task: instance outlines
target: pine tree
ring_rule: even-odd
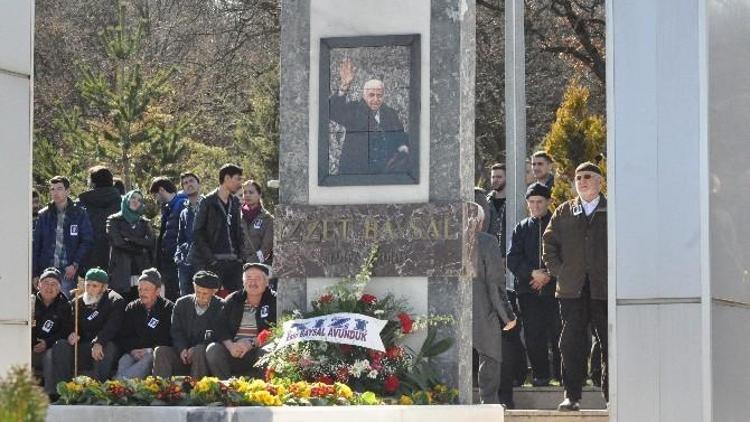
[[[556,163],[555,175],[556,179],[552,191],[553,207],[557,207],[561,203],[575,196],[573,180],[576,166],[584,161],[591,161],[598,164],[606,176],[606,125],[603,117],[589,112],[589,89],[574,80],[567,87],[563,101],[556,112],[556,117],[542,143],[542,149],[546,150],[554,159]]]
[[[248,113],[238,121],[234,134],[234,155],[241,157],[241,162],[248,178],[254,178],[263,185],[269,180],[278,176],[280,127],[279,104],[279,88],[278,67],[275,70],[267,73],[255,83],[248,105]],[[265,203],[270,209],[277,200],[277,191],[264,191]]]
[[[182,140],[190,131],[190,119],[176,118],[164,110],[171,93],[169,81],[175,72],[175,68],[159,69],[151,74],[144,69],[139,54],[146,24],[143,20],[132,26],[127,19],[124,5],[119,6],[118,25],[106,28],[100,36],[106,55],[102,68],[79,65],[78,90],[86,108],[74,107],[68,110],[60,110],[56,126],[61,133],[61,138],[73,155],[84,156],[91,162],[86,164],[107,163],[120,174],[127,188],[135,184],[144,185],[153,173],[178,173],[174,167],[184,152]]]

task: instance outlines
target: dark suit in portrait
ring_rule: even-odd
[[[345,128],[346,132],[339,161],[339,174],[375,174],[407,172],[409,160],[408,145],[408,138],[403,125],[394,109],[384,104],[376,111],[371,110],[364,100],[348,101],[345,95],[334,95],[329,97],[330,119]]]

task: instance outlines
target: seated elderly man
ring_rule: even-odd
[[[51,267],[43,270],[38,285],[39,290],[35,297],[34,316],[32,324],[32,368],[42,370],[45,386],[45,391],[49,394],[54,394],[57,388],[52,382],[52,348],[58,340],[64,341],[73,329],[73,318],[68,300],[61,292],[61,282],[63,275],[58,269]]]
[[[270,267],[260,263],[248,263],[243,266],[243,289],[226,296],[217,327],[217,341],[209,345],[206,352],[208,363],[212,374],[221,379],[226,379],[233,375],[245,375],[260,376],[262,372],[253,367],[261,352],[256,341],[257,334],[276,322],[276,294],[268,286],[268,280],[270,273]]]
[[[153,350],[159,346],[167,346],[171,344],[170,332],[172,313],[174,306],[172,302],[159,296],[160,290],[162,286],[161,275],[154,267],[142,271],[138,283],[138,290],[139,298],[129,303],[125,309],[122,328],[118,340],[120,347],[124,354],[119,360],[116,378],[120,379],[133,378],[143,378],[151,374],[154,359]]]
[[[108,275],[103,269],[93,268],[88,271],[85,276],[85,289],[84,294],[72,302],[73,309],[78,305],[78,332],[71,332],[66,341],[57,341],[53,348],[53,386],[61,381],[70,379],[73,375],[74,369],[74,345],[78,342],[78,367],[79,373],[84,372],[89,373],[93,369],[93,377],[101,381],[107,380],[111,374],[113,365],[118,355],[118,349],[114,340],[121,326],[125,304],[123,298],[116,292],[108,288]]]
[[[215,296],[220,286],[220,282],[217,275],[209,271],[200,271],[193,275],[193,289],[195,293],[181,297],[175,304],[172,316],[171,334],[173,346],[158,346],[154,352],[154,375],[166,378],[175,375],[189,375],[196,379],[209,375],[208,363],[206,357],[206,346],[215,340],[215,334],[222,305],[221,299]]]

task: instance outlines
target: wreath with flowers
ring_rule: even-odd
[[[457,401],[457,391],[443,385],[433,364],[433,359],[450,348],[454,341],[450,338],[437,339],[437,326],[453,323],[451,316],[431,315],[416,316],[411,313],[407,301],[390,294],[379,297],[364,291],[371,278],[372,268],[378,253],[376,245],[368,255],[359,273],[353,277],[347,277],[327,289],[318,297],[311,302],[311,310],[307,312],[297,310],[283,317],[277,326],[270,330],[265,330],[259,334],[258,339],[266,352],[257,365],[266,367],[266,381],[280,378],[292,381],[318,382],[327,384],[342,383],[348,385],[355,391],[372,391],[379,395],[392,396],[409,396],[418,391],[446,391],[444,397],[448,403]],[[284,334],[283,326],[285,321],[318,317],[338,313],[352,313],[387,321],[380,334],[384,351],[353,345],[319,341],[305,341],[289,344],[280,341]],[[427,338],[417,353],[401,343],[404,337],[427,329]]]

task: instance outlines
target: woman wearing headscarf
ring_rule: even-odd
[[[152,259],[155,242],[155,237],[149,220],[144,217],[145,208],[143,194],[138,190],[133,190],[123,195],[120,212],[111,215],[107,220],[106,230],[110,243],[110,287],[121,295],[129,302],[137,297],[137,285],[139,276],[143,270],[152,266]]]
[[[272,261],[273,241],[273,216],[263,207],[262,196],[262,191],[259,183],[253,180],[248,180],[243,185],[242,205],[241,210],[243,220],[247,228],[251,249],[253,253],[252,262],[258,262],[271,265]]]

